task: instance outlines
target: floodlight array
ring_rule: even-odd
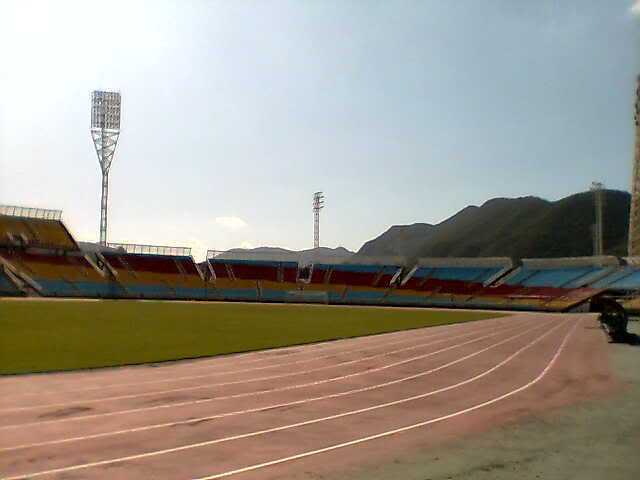
[[[120,130],[120,119],[121,99],[120,92],[93,91],[92,94],[91,121],[91,128],[113,130]]]

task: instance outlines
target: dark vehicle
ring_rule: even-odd
[[[591,303],[591,311],[600,313],[599,319],[603,328],[606,332],[612,342],[623,342],[627,341],[628,334],[627,329],[628,318],[625,309],[617,302],[613,299],[599,297],[601,298],[594,298]]]

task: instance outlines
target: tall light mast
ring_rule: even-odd
[[[93,91],[91,99],[91,134],[95,147],[102,173],[101,207],[100,226],[100,245],[107,246],[107,219],[108,185],[109,171],[120,132],[121,97],[119,92]]]
[[[603,184],[599,182],[592,182],[590,190],[594,192],[595,202],[595,222],[593,234],[593,256],[599,256],[603,255],[603,193],[604,195]]]
[[[640,256],[640,74],[637,78],[637,82],[634,119],[635,125],[635,143],[633,163],[632,192],[628,240],[628,256]]]
[[[320,211],[324,206],[324,197],[323,192],[320,191],[313,194],[313,201],[314,223],[314,248],[318,249],[320,245],[319,240],[319,217]]]

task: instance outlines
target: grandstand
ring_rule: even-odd
[[[357,257],[337,260],[307,253],[303,256],[266,251],[251,256],[245,252],[208,252],[206,261],[200,265],[195,263],[189,248],[130,244],[110,244],[106,247],[80,248],[61,220],[61,211],[16,207],[0,207],[0,294],[4,296],[21,296],[206,300],[382,305],[568,311],[585,308],[593,297],[604,295],[618,297],[630,311],[640,311],[640,262],[637,258],[596,257],[544,259],[478,258],[422,258],[413,264],[402,257],[380,258]]]
[[[115,273],[115,280],[121,288],[122,296],[136,298],[181,299],[204,298],[204,284],[202,274],[190,255],[155,254],[120,252],[105,252],[101,255]]]
[[[297,289],[297,276],[298,264],[294,262],[282,261],[231,259],[217,259],[212,254],[207,262],[216,297],[225,300],[280,301],[285,301],[288,291]]]
[[[112,297],[119,295],[108,271],[100,269],[85,256],[80,253],[74,254],[30,253],[23,251],[4,251],[0,254],[7,269],[38,293],[44,296],[75,297]]]
[[[77,250],[78,246],[60,219],[62,212],[58,210],[39,209],[13,206],[0,206],[0,245],[5,246],[30,247],[38,247],[48,249]]]

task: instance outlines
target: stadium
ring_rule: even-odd
[[[564,443],[553,422],[532,432],[526,421],[571,413],[579,425],[590,421],[586,435],[598,435],[603,448],[611,448],[620,432],[609,423],[625,413],[611,414],[612,406],[588,403],[620,391],[609,365],[609,346],[597,318],[615,341],[608,318],[622,315],[626,335],[626,314],[640,311],[640,262],[634,257],[603,256],[545,259],[483,258],[421,258],[411,263],[402,258],[370,258],[366,263],[309,255],[209,250],[205,262],[196,263],[189,248],[109,243],[88,246],[75,240],[58,211],[3,205],[0,211],[0,305],[3,315],[0,446],[4,480],[47,478],[258,478],[407,478],[460,471],[455,459],[474,464],[469,452],[482,452],[480,470],[493,478],[509,478],[503,462],[521,463],[521,454],[548,444],[549,435]],[[477,442],[509,442],[525,432],[510,454]],[[433,454],[446,459],[439,467],[427,458]],[[631,462],[620,478],[637,469]],[[526,467],[513,468],[526,478]],[[106,238],[106,204],[103,213]]]
[[[160,246],[111,244],[106,248],[90,252],[81,250],[62,220],[60,211],[4,206],[0,218],[2,271],[0,293],[5,296],[77,297],[114,299],[213,300],[257,302],[304,302],[334,304],[474,308],[560,312],[588,311],[592,299],[602,296],[614,298],[628,311],[637,312],[640,307],[640,265],[635,262],[635,257],[621,258],[609,256],[554,259],[467,258],[421,258],[417,264],[389,263],[387,259],[372,259],[371,263],[328,263],[316,258],[289,260],[278,259],[278,254],[222,252],[209,251],[206,262],[197,264],[191,256],[189,248]]]
[[[48,198],[49,192],[8,193],[0,206],[0,480],[624,480],[640,477],[640,375],[637,361],[640,327],[640,76],[635,87],[633,171],[628,229],[604,255],[603,184],[593,182],[593,256],[330,255],[319,246],[323,192],[313,192],[314,249],[296,252],[274,247],[227,248],[242,237],[217,244],[225,249],[192,250],[194,237],[174,242],[155,234],[128,238],[141,243],[112,242],[109,213],[117,220],[124,210],[108,210],[111,166],[120,137],[121,92],[93,90],[89,124],[101,174],[99,216],[79,222],[69,206],[83,202],[68,181],[71,202],[35,208],[25,198]],[[473,182],[493,185],[514,181],[496,177],[473,141],[512,145],[497,152],[508,158],[520,138],[512,128],[512,121],[534,131],[529,138],[544,144],[542,131],[563,131],[548,144],[560,151],[572,131],[554,123],[553,101],[537,99],[530,49],[541,43],[554,60],[555,51],[572,52],[560,61],[581,72],[569,61],[575,52],[561,43],[564,25],[545,26],[540,37],[527,44],[528,27],[513,29],[514,18],[530,17],[502,6],[486,17],[487,26],[506,17],[502,28],[527,56],[516,59],[516,71],[525,70],[527,93],[505,102],[532,116],[499,118],[501,101],[511,97],[494,68],[511,60],[499,36],[499,61],[493,66],[480,53],[486,45],[481,37],[459,35],[476,27],[488,4],[475,12],[469,3],[473,23],[446,2],[418,3],[404,12],[400,2],[376,7],[355,2],[344,10],[327,2],[249,7],[219,1],[103,9],[95,24],[125,20],[117,35],[100,39],[126,58],[144,96],[152,79],[163,86],[138,104],[137,126],[147,163],[129,173],[127,191],[137,199],[145,195],[145,188],[172,189],[165,207],[175,209],[172,218],[152,200],[129,211],[135,217],[132,235],[142,235],[142,219],[147,214],[166,231],[183,233],[184,223],[208,220],[225,196],[220,215],[236,215],[230,204],[243,202],[261,215],[256,203],[269,192],[287,189],[275,183],[293,178],[298,189],[322,168],[317,158],[334,153],[330,148],[306,159],[313,170],[296,169],[291,158],[273,167],[264,152],[299,158],[298,140],[308,151],[330,142],[345,148],[345,157],[407,156],[408,176],[399,175],[392,187],[374,181],[356,168],[340,170],[340,158],[326,168],[349,195],[366,197],[349,221],[355,223],[376,209],[371,199],[410,193],[394,205],[413,205],[418,210],[427,190],[432,204],[442,196],[450,171],[436,169],[451,150],[435,150],[433,165],[417,167],[427,149],[421,130],[411,142],[406,130],[432,128],[430,141],[450,141],[471,161],[473,181],[454,171],[458,189],[473,189]],[[444,74],[442,84],[452,96],[435,110],[437,125],[412,123],[423,108],[414,92],[428,89],[414,79],[427,39],[416,33],[444,30],[435,37],[443,53],[433,70]],[[230,132],[239,132],[225,147],[268,133],[245,155],[261,157],[245,166],[242,155],[229,155],[226,171],[211,159],[228,151],[201,154]],[[214,43],[242,61],[221,84]],[[534,165],[518,181],[533,184],[562,176],[561,164],[536,177]],[[27,11],[14,24],[35,30],[47,21]],[[336,48],[317,49],[340,16]],[[267,124],[285,123],[286,148],[269,143],[280,128],[266,129]],[[78,62],[78,29],[65,48],[77,53],[64,64],[71,72]],[[495,230],[510,242],[509,230],[524,216],[517,212]],[[464,64],[445,63],[457,51],[447,48],[464,38]],[[325,72],[348,72],[357,80],[339,97],[342,81]],[[8,176],[26,186],[36,172],[13,168]],[[471,83],[456,82],[469,63],[481,57]],[[63,17],[82,16],[81,8],[47,12],[64,26]],[[293,36],[251,37],[278,24]],[[287,78],[285,101],[277,96],[279,61]],[[289,191],[269,206],[299,207]],[[11,166],[39,150],[26,141]],[[157,181],[179,170],[188,185]],[[99,224],[97,242],[86,242],[87,223]],[[391,160],[381,169],[383,179],[404,166]],[[500,135],[477,128],[479,111]],[[322,104],[336,102],[323,131]],[[67,72],[58,90],[76,96]],[[579,222],[549,222],[552,228],[571,230]],[[200,84],[195,73],[203,63],[218,69],[206,71]],[[374,70],[354,68],[361,59],[373,59]],[[263,99],[286,117],[272,117],[274,110],[259,110]],[[245,97],[255,124],[248,121],[240,108]],[[202,155],[185,169],[175,160]],[[622,30],[619,18],[609,19],[609,32]],[[338,68],[331,63],[345,51],[349,61]],[[203,216],[182,214],[197,202]],[[62,101],[52,101],[49,112],[63,112]],[[411,66],[399,84],[398,65]],[[252,81],[266,97],[251,97]],[[81,170],[60,168],[66,180]],[[287,217],[289,211],[270,212],[270,219]],[[210,132],[225,123],[231,126],[217,136]],[[211,104],[235,97],[215,112]],[[179,89],[164,81],[176,73]],[[49,95],[49,85],[39,91],[38,102]],[[437,129],[455,116],[454,128]],[[318,137],[300,135],[300,124]],[[163,159],[167,169],[150,172]],[[552,62],[548,72],[566,72]],[[640,16],[639,1],[628,11]],[[175,110],[184,107],[191,110],[182,117]],[[48,51],[40,38],[36,50]]]

